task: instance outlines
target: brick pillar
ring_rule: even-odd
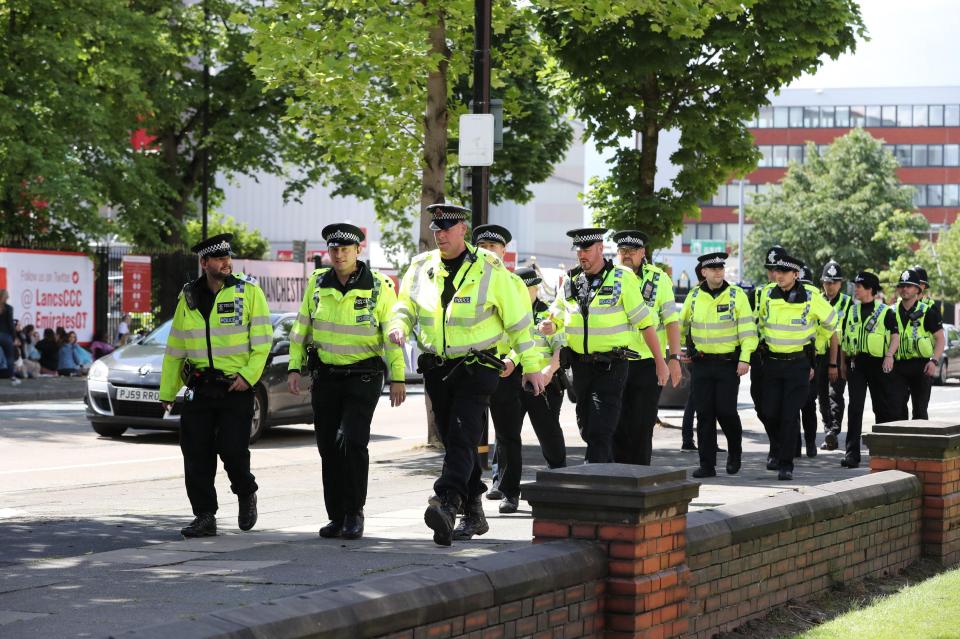
[[[873,432],[864,436],[864,440],[870,451],[870,472],[895,469],[911,473],[920,478],[923,488],[922,537],[922,554],[946,566],[956,565],[960,560],[960,423],[914,420],[873,425]]]
[[[699,494],[699,483],[687,480],[685,470],[618,464],[591,464],[538,472],[536,481],[522,486],[523,498],[532,505],[534,543],[558,539],[590,539],[602,544],[608,556],[608,574],[603,601],[605,611],[603,636],[613,639],[652,637],[667,639],[684,635],[688,632],[687,603],[689,572],[686,563],[686,515],[690,501]]]

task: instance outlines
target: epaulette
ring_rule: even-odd
[[[258,285],[258,279],[250,275],[243,273],[232,274],[237,279],[253,285]]]
[[[375,278],[379,279],[381,282],[386,284],[392,289],[396,288],[395,287],[393,280],[388,276],[376,270],[371,269],[372,273],[373,273]]]
[[[435,253],[439,257],[439,250],[434,251],[427,251],[419,254],[413,257],[410,263],[411,267],[425,262],[432,258]]]
[[[481,248],[477,248],[477,255],[482,256],[485,261],[496,268],[505,267],[501,259],[491,252]]]

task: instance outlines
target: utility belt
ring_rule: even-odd
[[[235,375],[229,376],[219,370],[210,368],[198,369],[191,365],[185,370],[187,391],[184,396],[185,401],[200,400],[219,400],[227,397],[229,387],[235,382]]]
[[[728,353],[709,353],[697,352],[692,359],[694,362],[703,361],[728,362],[734,362],[739,361],[740,349],[738,348]]]
[[[500,372],[506,369],[506,366],[498,356],[496,349],[478,350],[470,348],[465,356],[453,358],[445,358],[437,354],[429,353],[422,353],[417,359],[417,372],[423,374],[444,367],[451,367],[450,371],[444,378],[444,382],[459,369],[464,368],[469,372],[469,368],[462,365],[483,364],[493,368]]]
[[[383,360],[379,357],[373,357],[350,364],[340,365],[331,365],[320,362],[317,368],[311,371],[315,379],[322,378],[344,378],[354,376],[361,376],[363,382],[369,381],[375,377],[385,372],[385,366]]]
[[[768,360],[785,361],[791,361],[805,359],[809,359],[808,353],[804,350],[800,351],[787,353],[781,353],[769,351],[763,356]]]
[[[618,347],[606,352],[598,353],[580,354],[570,350],[567,359],[573,363],[592,365],[607,371],[611,369],[614,363],[619,361],[636,360],[640,357],[639,353],[631,349],[622,347]],[[566,350],[570,347],[564,347]]]

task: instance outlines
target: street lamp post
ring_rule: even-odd
[[[473,114],[489,114],[491,105],[490,90],[490,63],[492,0],[475,0],[475,46],[473,60],[474,65],[473,90]],[[489,186],[489,166],[473,166],[472,171],[471,197],[472,223],[474,228],[488,222]]]

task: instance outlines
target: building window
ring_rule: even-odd
[[[819,107],[803,107],[803,126],[807,128],[817,128],[821,126],[820,122]]]
[[[789,128],[801,128],[805,125],[803,121],[804,115],[804,111],[803,107],[789,107]]]
[[[949,105],[945,107],[944,122],[945,126],[950,126],[955,127],[960,126],[960,105]]]
[[[927,165],[927,150],[926,145],[912,145],[912,166],[922,167]]]
[[[689,245],[695,237],[695,224],[684,224],[682,234],[682,244]]]
[[[695,230],[696,238],[694,239],[710,239],[710,224],[696,224],[696,232]]]
[[[944,166],[952,166],[950,167],[960,166],[960,145],[956,144],[946,144],[944,147]]]
[[[901,167],[907,167],[912,166],[912,158],[911,145],[897,145],[894,155]]]
[[[758,165],[760,167],[769,167],[773,165],[771,163],[772,159],[772,147],[768,145],[762,145],[758,147],[760,151],[761,155]]]
[[[787,128],[789,123],[789,111],[787,107],[774,107],[774,128]]]
[[[939,105],[931,105],[929,108],[929,125],[939,127],[944,125],[944,107]]]
[[[897,127],[896,112],[896,106],[882,106],[882,121],[881,126],[886,127]]]
[[[912,107],[910,106],[901,105],[897,107],[897,125],[900,127],[912,127]]]
[[[834,113],[834,107],[820,107],[820,126],[824,128],[831,128],[835,126]]]
[[[914,206],[917,207],[926,207],[926,190],[925,185],[916,185],[913,198]]]
[[[927,166],[943,166],[943,145],[927,145]]]
[[[913,108],[913,127],[924,127],[928,126],[928,118],[927,120],[928,113],[926,105],[915,105]]]
[[[795,162],[799,164],[803,164],[804,146],[798,145],[790,145],[788,148],[788,162]]]
[[[786,145],[775,145],[773,148],[773,161],[772,166],[777,167],[786,167],[788,154]]]
[[[949,207],[960,206],[960,185],[954,184],[944,185],[943,205]]]
[[[835,110],[835,126],[839,128],[850,128],[850,111],[849,107],[843,106],[837,106]]]
[[[711,239],[718,240],[726,240],[725,231],[726,225],[722,223],[714,223],[709,225],[711,228]]]
[[[927,207],[936,207],[943,206],[943,185],[928,184],[927,187]]]
[[[881,106],[868,106],[866,109],[866,127],[881,127]]]
[[[850,106],[850,126],[853,128],[862,127],[865,125],[866,117],[866,109],[862,106]]]

